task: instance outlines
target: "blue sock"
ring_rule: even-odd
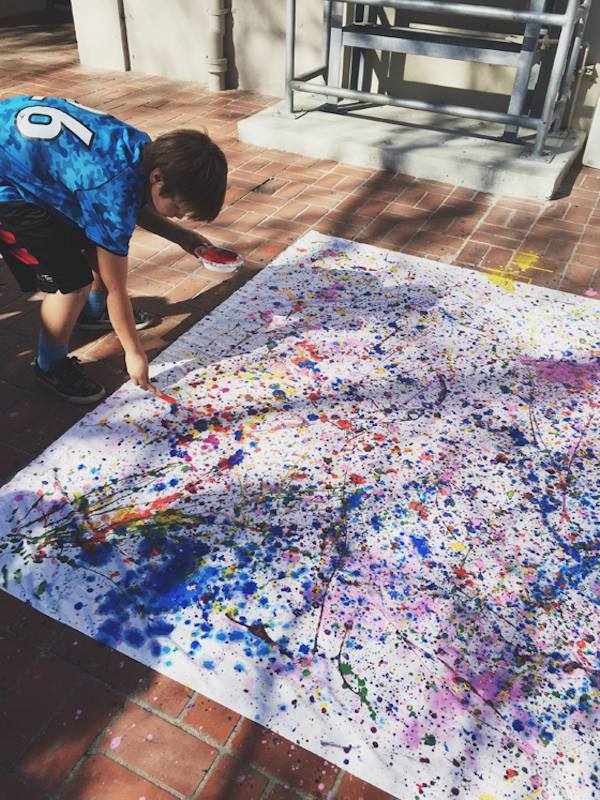
[[[54,363],[63,359],[68,355],[68,345],[60,346],[51,345],[46,342],[40,333],[38,344],[37,364],[41,370],[48,371]]]
[[[106,293],[101,290],[90,290],[86,303],[83,309],[82,313],[93,319],[98,319],[102,316],[106,309]]]

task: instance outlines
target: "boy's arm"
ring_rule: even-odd
[[[154,212],[146,206],[138,210],[137,219],[137,224],[141,227],[166,239],[178,245],[191,254],[199,246],[212,244],[208,239],[196,231],[190,229],[176,223]]]
[[[131,302],[127,292],[127,282],[128,260],[126,256],[118,256],[97,245],[98,271],[107,291],[107,306],[110,320],[125,352],[125,359],[127,370],[133,383],[145,389],[154,389],[148,377],[148,362],[136,329]]]

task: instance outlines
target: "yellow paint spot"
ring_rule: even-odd
[[[468,550],[468,546],[463,543],[459,542],[450,542],[448,546],[454,550],[461,552],[467,552]]]
[[[488,794],[484,794],[486,795],[480,795],[478,800],[497,800],[496,796]]]
[[[499,286],[509,292],[514,293],[516,282],[520,277],[522,273],[531,270],[547,272],[551,272],[551,270],[538,266],[539,254],[531,251],[524,251],[522,252],[517,252],[513,257],[508,267],[501,267],[489,270],[485,273],[491,283]]]

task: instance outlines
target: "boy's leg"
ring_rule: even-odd
[[[102,386],[85,375],[77,359],[68,357],[69,338],[86,299],[92,282],[92,273],[82,253],[82,233],[44,209],[22,201],[0,204],[0,250],[8,266],[22,290],[28,292],[39,290],[45,293],[40,312],[41,326],[38,355],[33,367],[36,379],[68,401],[80,404],[95,402],[103,397],[105,392]]]
[[[54,346],[64,346],[68,348],[70,338],[78,317],[86,302],[92,284],[67,294],[58,293],[46,294],[40,308],[41,334],[47,344]]]

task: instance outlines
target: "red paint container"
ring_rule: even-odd
[[[211,245],[207,245],[196,248],[194,252],[197,256],[201,266],[208,270],[221,273],[230,273],[234,272],[244,264],[243,258],[238,254],[233,251],[223,248],[216,247]]]

